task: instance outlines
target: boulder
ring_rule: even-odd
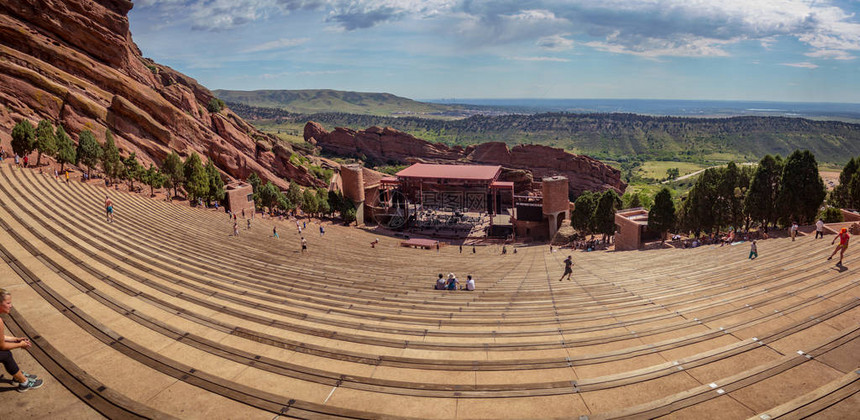
[[[305,124],[304,139],[328,152],[344,156],[364,157],[371,163],[449,163],[499,165],[503,167],[501,180],[514,182],[516,191],[530,190],[532,182],[550,176],[560,175],[569,178],[569,193],[575,197],[585,191],[601,191],[612,188],[621,195],[628,186],[621,179],[620,171],[588,156],[572,154],[561,149],[540,145],[519,145],[512,148],[501,142],[487,142],[463,148],[459,146],[449,147],[440,143],[431,143],[389,127],[373,127],[359,131],[343,128],[328,132],[318,123],[312,121]]]
[[[134,151],[145,166],[158,163],[173,150],[185,157],[196,151],[205,160],[211,159],[226,177],[243,179],[254,171],[265,181],[271,181],[284,188],[288,185],[287,178],[308,186],[324,186],[306,168],[292,165],[288,159],[294,152],[286,143],[278,154],[273,147],[257,147],[260,142],[273,145],[281,143],[277,138],[259,131],[227,109],[212,115],[206,108],[213,94],[192,78],[143,57],[131,37],[127,15],[133,4],[126,0],[4,0],[0,5],[0,99],[5,106],[0,115],[0,140],[7,142],[13,125],[25,117],[34,123],[44,119],[63,126],[74,140],[83,129],[90,129],[102,141],[106,130],[111,130],[119,147],[128,153]]]

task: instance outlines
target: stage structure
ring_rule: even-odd
[[[550,240],[565,220],[569,220],[570,204],[567,193],[568,178],[557,176],[544,177],[540,182],[532,182],[531,187],[515,192],[515,183],[498,180],[502,173],[502,166],[429,164],[416,163],[392,176],[383,177],[374,182],[364,182],[363,195],[355,192],[359,177],[346,173],[344,177],[345,194],[355,202],[364,202],[365,219],[388,228],[439,237],[465,237],[486,236],[510,239]],[[345,171],[357,173],[357,169],[349,167]],[[345,188],[355,183],[355,188]]]
[[[450,222],[469,219],[468,213],[475,213],[488,217],[491,227],[495,216],[513,205],[514,183],[498,181],[502,166],[462,165],[450,165],[417,163],[397,173],[394,177],[387,177],[380,180],[378,198],[372,206],[371,211],[377,223],[393,228],[401,228],[417,220],[420,216],[436,212],[445,212],[451,215]]]

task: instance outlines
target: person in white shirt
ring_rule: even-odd
[[[818,239],[819,237],[823,238],[823,233],[824,223],[822,219],[818,219],[816,223],[816,232],[815,239]]]
[[[466,284],[464,290],[470,291],[474,291],[475,289],[475,282],[471,275],[468,275]]]
[[[793,222],[790,228],[790,236],[793,242],[795,240],[798,230],[798,226],[797,222]]]

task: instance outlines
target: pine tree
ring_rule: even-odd
[[[785,222],[796,221],[802,224],[813,221],[826,195],[826,189],[818,171],[818,167],[815,157],[807,150],[793,152],[786,160],[783,170],[778,196],[778,205],[783,214],[791,219]]]
[[[211,159],[209,159],[205,167],[205,169],[209,183],[209,191],[207,197],[207,204],[211,204],[212,200],[216,201],[221,201],[226,194],[224,186],[224,182],[218,170]]]
[[[594,211],[596,207],[597,198],[597,194],[590,191],[585,191],[575,200],[574,209],[571,215],[571,226],[583,234],[588,234],[592,232],[594,227],[593,218]]]
[[[91,169],[101,161],[103,150],[95,138],[92,132],[88,130],[84,130],[79,135],[78,146],[76,150],[76,164],[81,163],[87,166],[87,178],[90,178],[91,173]]]
[[[615,231],[615,213],[621,206],[621,201],[617,194],[614,190],[610,189],[605,191],[600,196],[595,207],[593,219],[596,232],[603,234],[604,240],[608,237],[614,235]]]
[[[110,130],[106,130],[105,135],[105,142],[103,146],[103,152],[101,156],[101,163],[107,179],[112,182],[116,179],[122,177],[122,173],[124,169],[120,155],[115,143],[114,139]]]
[[[136,153],[132,152],[129,156],[122,160],[122,164],[124,167],[124,174],[126,178],[129,182],[130,189],[134,190],[134,181],[141,179],[143,171],[145,171],[136,158]]]
[[[317,194],[318,212],[325,215],[330,215],[332,210],[331,206],[329,205],[328,194],[328,190],[324,188],[318,188],[316,192]]]
[[[675,208],[671,192],[668,188],[664,187],[654,196],[654,203],[648,214],[648,229],[661,234],[661,241],[665,241],[665,233],[675,227],[676,219]]]
[[[151,196],[155,196],[154,189],[162,187],[167,180],[167,176],[162,173],[152,164],[150,164],[149,168],[142,172],[141,177],[141,182],[151,187]]]
[[[769,224],[775,222],[778,216],[777,207],[777,200],[782,173],[783,162],[779,156],[774,157],[770,155],[766,155],[760,162],[753,175],[750,186],[744,199],[744,213],[748,218],[760,222],[766,232]]]
[[[193,152],[186,160],[183,165],[183,174],[185,179],[186,187],[188,194],[188,199],[191,201],[207,197],[209,190],[209,178],[198,154]]]
[[[302,192],[301,209],[307,214],[314,214],[318,212],[319,207],[316,193],[311,188],[307,188]]]
[[[183,163],[176,152],[172,152],[167,155],[162,164],[161,171],[165,176],[165,186],[174,190],[174,197],[178,196],[178,188],[184,181],[184,174]]]
[[[50,121],[42,119],[38,124],[36,131],[36,140],[35,147],[38,151],[36,167],[41,165],[41,157],[43,153],[52,156],[56,154],[57,148],[57,140],[55,135],[54,128]]]
[[[36,139],[35,129],[29,121],[25,119],[16,124],[13,129],[11,135],[12,139],[11,144],[14,153],[22,157],[27,155],[33,151],[35,147]]]
[[[286,194],[289,201],[295,205],[301,206],[303,199],[302,191],[299,186],[297,182],[291,181]]]
[[[61,166],[60,171],[63,172],[65,164],[73,164],[76,160],[76,153],[75,146],[71,139],[65,131],[62,125],[58,125],[56,131],[55,135],[57,142],[56,160]]]
[[[839,184],[832,189],[830,202],[837,207],[846,208],[856,208],[860,207],[860,201],[854,199],[852,192],[852,179],[856,173],[860,172],[860,156],[849,160],[843,168],[840,174],[839,180]]]

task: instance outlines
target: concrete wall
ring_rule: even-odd
[[[844,209],[840,209],[843,216],[844,221],[847,222],[860,222],[860,214],[848,211]]]
[[[646,217],[648,211],[637,209],[636,210],[620,211],[615,214],[616,233],[615,236],[615,250],[623,251],[624,250],[635,250],[640,248],[641,244],[641,228],[642,224],[631,219],[631,217],[642,216],[643,212]]]
[[[340,168],[344,195],[344,196],[351,199],[354,203],[365,202],[365,197],[364,184],[362,167],[359,165],[345,165]]]
[[[542,195],[543,203],[542,205],[544,214],[553,214],[559,212],[565,212],[565,219],[568,219],[567,211],[569,210],[568,181],[567,177],[557,176],[551,177],[543,178],[542,183]]]
[[[248,216],[254,211],[254,204],[252,196],[253,192],[253,188],[250,184],[244,183],[239,183],[237,184],[231,184],[226,187],[226,195],[225,199],[227,208],[234,213],[241,214],[243,208]],[[250,202],[247,197],[251,196]]]

